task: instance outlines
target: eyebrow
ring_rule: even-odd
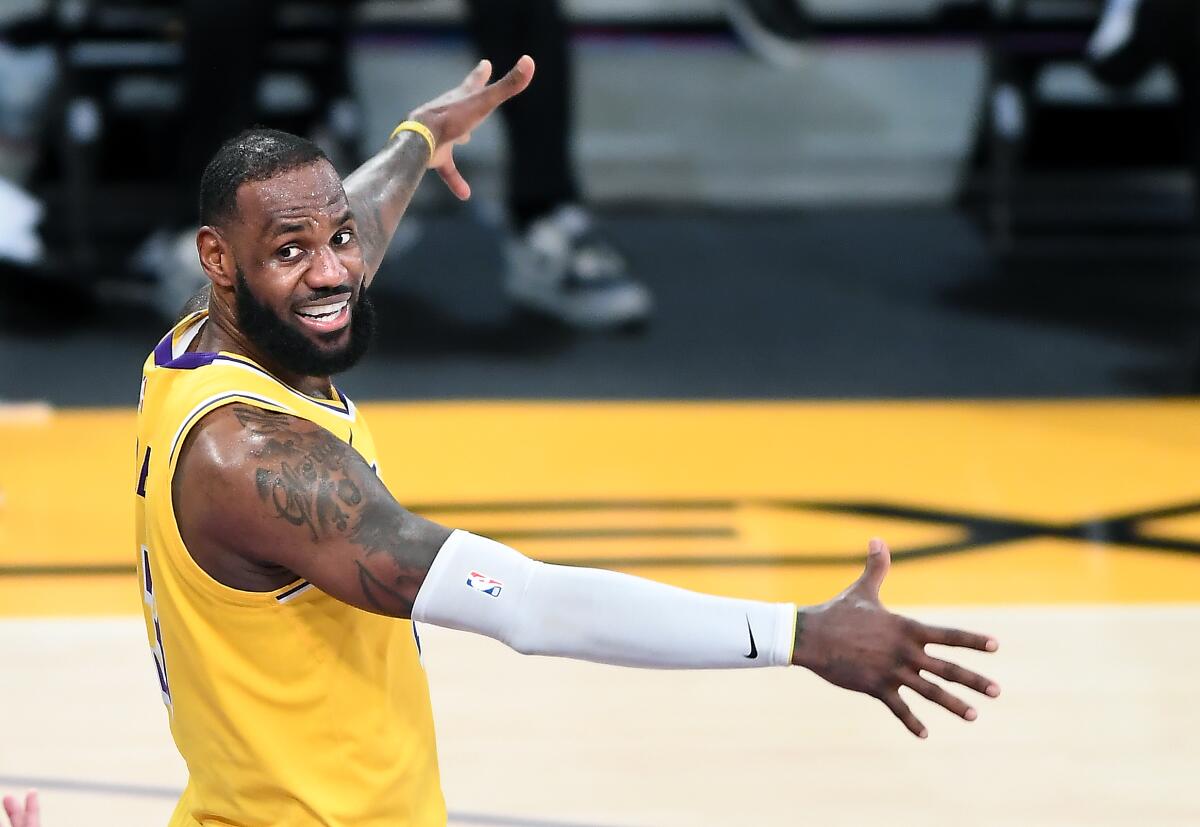
[[[310,224],[297,222],[278,224],[280,225],[276,226],[274,220],[271,225],[268,225],[270,232],[270,237],[273,238],[286,234],[303,232],[309,228]],[[339,226],[343,225],[354,218],[353,212],[348,206],[340,215],[335,217],[334,223]],[[275,219],[278,221],[283,219]]]
[[[276,226],[270,233],[272,238],[287,234],[302,232],[307,229],[307,225],[303,223],[287,223]]]

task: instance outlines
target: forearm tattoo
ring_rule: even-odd
[[[351,208],[354,212],[359,242],[369,274],[373,274],[380,265],[400,220],[423,176],[428,159],[428,150],[423,138],[406,132],[366,162],[345,179],[344,186]]]
[[[408,615],[430,560],[415,534],[422,520],[398,506],[355,449],[318,427],[310,429],[295,417],[237,404],[233,414],[251,437],[250,455],[256,461],[255,486],[259,498],[271,515],[301,529],[312,544],[340,537],[361,551],[354,560],[363,597],[378,611],[394,615],[398,609]],[[385,577],[379,570],[377,555],[385,555],[394,568]]]

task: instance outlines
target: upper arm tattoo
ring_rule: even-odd
[[[291,416],[244,405],[234,405],[233,412],[241,426],[252,437],[249,454],[253,459],[257,497],[270,515],[301,529],[305,537],[314,544],[331,539],[341,539],[359,551],[354,561],[363,598],[375,609],[392,615],[398,609],[410,613],[416,592],[432,559],[428,541],[430,524],[398,505],[355,449],[325,430]],[[366,565],[381,554],[395,567],[386,578]]]

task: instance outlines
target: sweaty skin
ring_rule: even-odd
[[[270,591],[302,578],[333,597],[362,610],[408,618],[427,572],[451,530],[404,510],[355,450],[329,432],[304,419],[235,404],[208,413],[184,439],[171,493],[181,534],[189,553],[216,581],[243,591]],[[191,348],[244,354],[293,387],[316,398],[330,395],[329,376],[295,375],[269,359],[239,327],[234,294],[239,268],[256,299],[322,349],[344,348],[354,321],[353,303],[367,286],[425,168],[435,168],[457,196],[468,197],[469,189],[454,165],[451,149],[502,102],[526,88],[534,68],[525,57],[502,80],[486,86],[490,68],[483,62],[460,86],[410,114],[431,128],[439,144],[432,158],[422,138],[403,134],[342,183],[329,163],[319,160],[264,181],[244,183],[237,192],[237,219],[226,226],[202,228],[198,235],[199,256],[211,283],[207,304],[210,317]],[[989,679],[924,652],[929,643],[994,651],[997,643],[988,636],[925,625],[885,610],[878,592],[891,564],[888,548],[873,540],[866,569],[859,579],[834,599],[798,612],[793,660],[838,686],[877,697],[914,734],[924,738],[926,730],[898,694],[903,685],[968,721],[977,717],[973,707],[921,676],[924,671],[995,698],[1000,689]],[[298,312],[318,299],[343,294],[352,299],[343,316],[324,324],[305,320]]]
[[[467,198],[471,191],[454,164],[453,147],[470,139],[471,131],[505,101],[524,90],[532,79],[535,64],[525,55],[502,79],[490,84],[491,64],[482,60],[457,87],[412,111],[407,118],[424,124],[435,137],[436,151],[431,155],[424,137],[403,131],[343,182],[329,163],[321,160],[262,181],[244,183],[237,191],[237,220],[199,229],[197,251],[211,284],[187,304],[193,309],[207,306],[210,318],[190,349],[232,352],[250,357],[290,386],[317,398],[330,395],[330,377],[298,375],[275,363],[239,328],[234,294],[239,269],[257,300],[324,350],[344,348],[353,320],[353,304],[368,286],[425,170],[434,168],[457,196]],[[248,412],[222,407],[200,420],[184,441],[172,486],[175,509],[186,545],[198,564],[221,583],[246,590],[268,591],[306,575],[308,558],[289,536],[253,533],[265,522],[278,531],[292,525],[278,514],[266,521],[261,510],[274,505],[257,499],[263,474],[285,475],[285,468],[267,463],[279,459],[283,447],[327,457],[346,448],[336,437],[304,420],[289,418],[294,433],[265,432],[263,422],[250,422]],[[365,482],[379,495],[368,503],[376,508],[360,526],[359,538],[384,536],[378,510],[385,505],[397,555],[404,550],[420,568],[416,584],[405,589],[412,597],[448,531],[403,511],[373,476]],[[351,569],[357,599],[330,583],[325,591],[363,608],[406,617],[409,609],[378,587],[367,601],[361,585],[375,576],[383,585],[398,578],[393,572]],[[317,331],[295,311],[338,292],[349,296],[350,304],[338,329]],[[360,473],[361,458],[350,450],[346,463]],[[250,498],[240,485],[249,480],[256,481]],[[277,549],[270,559],[257,549]],[[309,535],[310,544],[331,537]],[[370,546],[378,558],[380,541]],[[308,492],[315,506],[318,492]]]
[[[312,396],[328,396],[329,376],[300,376],[273,362],[238,325],[233,294],[239,267],[256,298],[286,322],[305,333],[310,341],[324,351],[338,351],[346,346],[353,320],[353,305],[364,286],[366,267],[355,218],[335,169],[326,161],[322,160],[283,173],[270,180],[244,183],[237,191],[237,213],[240,219],[220,228],[201,228],[198,241],[200,259],[210,279],[209,321],[197,338],[198,350],[228,351],[250,356],[286,383]],[[351,299],[346,318],[337,331],[316,331],[306,324],[296,311],[339,290]]]

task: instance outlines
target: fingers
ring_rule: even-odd
[[[470,198],[471,192],[469,184],[458,170],[452,156],[446,162],[437,168],[438,173],[452,193],[458,198],[465,201]]]
[[[503,77],[494,83],[482,89],[487,105],[493,108],[526,89],[534,76],[535,66],[533,59],[527,55],[523,55]]]
[[[903,669],[900,674],[902,684],[909,687],[928,700],[952,712],[967,721],[974,721],[978,716],[977,711],[964,701],[940,686],[922,677],[910,669]]]
[[[914,663],[919,670],[927,672],[949,681],[963,685],[990,697],[998,697],[1000,693],[1000,688],[995,682],[986,677],[953,663],[923,653],[915,659]]]
[[[919,738],[927,738],[927,730],[900,696],[897,690],[893,689],[879,698],[888,708],[905,726],[911,732]]]
[[[29,791],[26,796],[23,809],[17,797],[7,796],[3,798],[3,807],[11,827],[38,827],[40,823],[40,809],[36,791]]]
[[[492,64],[488,59],[482,59],[467,76],[462,85],[468,90],[472,92],[477,91],[485,87],[492,74]]]
[[[998,642],[989,636],[950,628],[930,626],[917,623],[915,629],[921,643],[931,643],[969,648],[981,651],[993,652],[998,649]]]
[[[873,596],[878,598],[880,588],[890,569],[890,551],[885,543],[879,538],[873,538],[869,543],[869,549],[865,569],[858,582],[870,590]]]

